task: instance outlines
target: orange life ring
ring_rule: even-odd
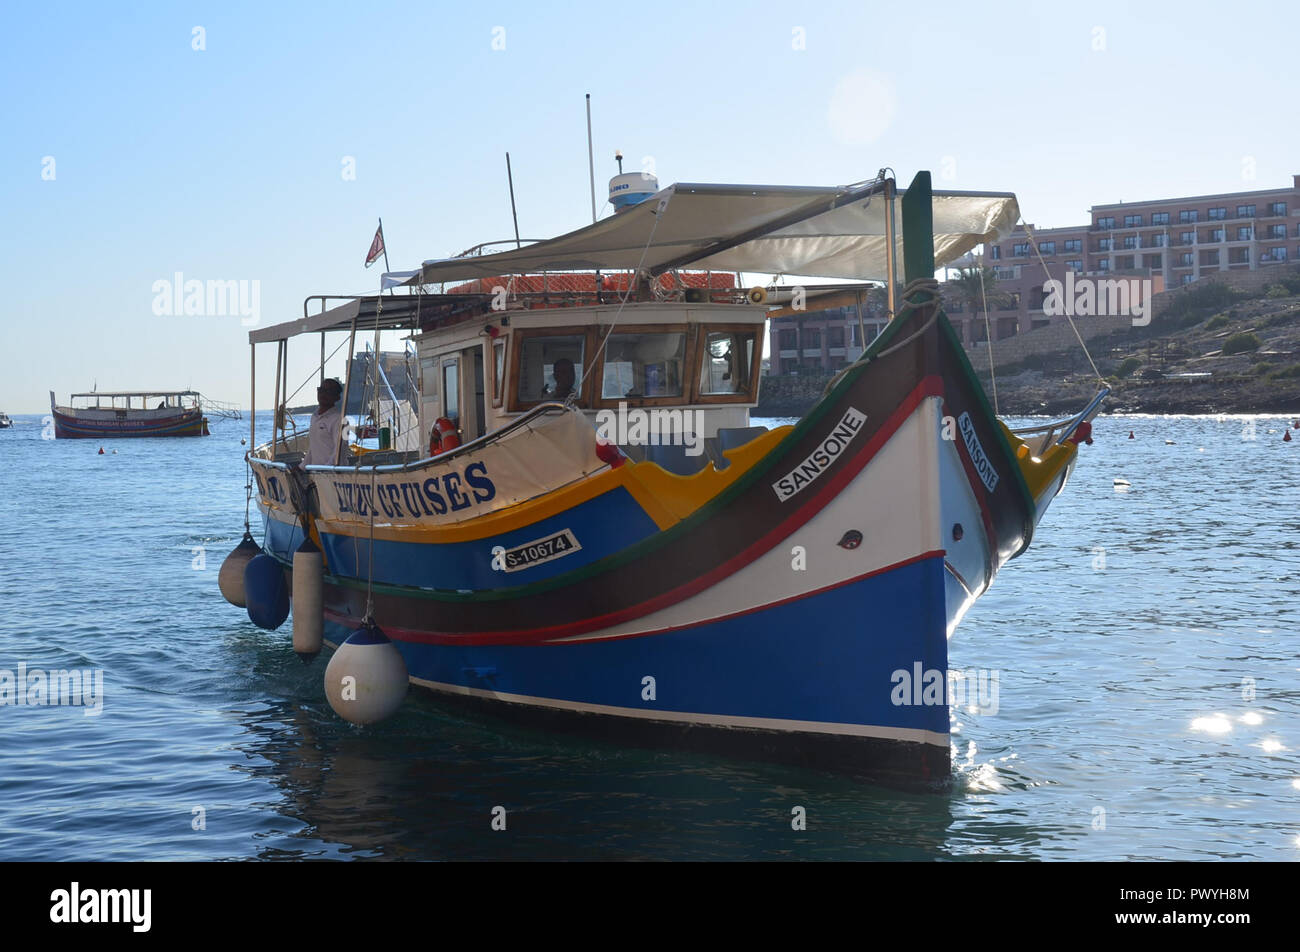
[[[430,446],[430,455],[435,456],[460,446],[461,442],[454,422],[447,417],[439,417],[434,423],[431,431]]]

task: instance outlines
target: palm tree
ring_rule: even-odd
[[[986,302],[989,309],[994,309],[1011,302],[1010,294],[997,290],[997,276],[994,269],[977,264],[970,267],[957,269],[957,276],[946,281],[945,294],[963,303],[974,318],[984,311]]]

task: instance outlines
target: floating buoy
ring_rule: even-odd
[[[242,540],[223,562],[218,575],[218,585],[223,596],[229,603],[238,607],[246,607],[244,584],[244,572],[250,560],[261,553],[261,549],[246,529]]]
[[[98,455],[105,455],[105,451],[102,446],[101,446],[98,451]]]
[[[323,559],[321,551],[312,541],[310,537],[306,537],[294,554],[292,572],[293,612],[293,649],[305,663],[311,661],[321,650],[323,638]]]
[[[1166,440],[1164,441],[1165,445],[1176,445],[1175,441],[1170,440]]]
[[[1126,487],[1132,485],[1129,481],[1123,478],[1115,478],[1112,483],[1116,486],[1124,486]]]
[[[353,634],[336,650],[325,671],[325,691],[331,707],[343,719],[356,724],[371,724],[387,718],[397,710],[405,696],[409,684],[406,664],[396,647],[373,622]]]
[[[246,445],[246,439],[242,438],[241,439],[240,444],[241,446]]]
[[[289,596],[282,565],[272,556],[263,553],[255,556],[248,562],[244,572],[244,584],[246,607],[250,620],[261,628],[274,631],[285,621],[289,612]]]
[[[1300,430],[1300,419],[1296,419],[1298,420],[1293,421],[1293,429]]]
[[[1133,440],[1131,439],[1135,439],[1134,433],[1131,429],[1128,439]]]
[[[1292,439],[1289,431],[1284,431],[1283,441],[1291,441]]]

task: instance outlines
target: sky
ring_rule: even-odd
[[[6,299],[0,313],[0,411],[43,413],[54,391],[193,388],[214,399],[248,405],[249,321],[264,326],[299,317],[308,294],[373,292],[381,269],[362,266],[380,216],[393,270],[513,235],[504,154],[510,151],[522,237],[547,238],[590,223],[585,93],[591,94],[598,203],[603,203],[617,147],[630,171],[651,164],[662,186],[678,181],[835,186],[868,179],[887,165],[904,185],[920,169],[932,170],[936,188],[1016,192],[1025,219],[1040,228],[1083,223],[1092,204],[1285,186],[1300,169],[1300,123],[1294,122],[1300,7],[1292,3],[931,3],[918,7],[760,0],[752,3],[550,4],[339,3],[9,4],[0,39],[0,273]],[[166,283],[181,280],[239,282],[248,314],[166,314]],[[291,352],[291,387],[313,376],[320,341],[303,338]],[[259,406],[270,401],[275,351],[258,352]]]

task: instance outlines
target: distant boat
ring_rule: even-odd
[[[195,391],[150,391],[77,393],[70,396],[73,406],[56,406],[54,391],[49,392],[56,438],[119,438],[140,437],[209,436],[208,419],[204,415],[202,395]]]
[[[13,424],[12,420],[4,413],[0,411],[0,428],[11,428]]]

